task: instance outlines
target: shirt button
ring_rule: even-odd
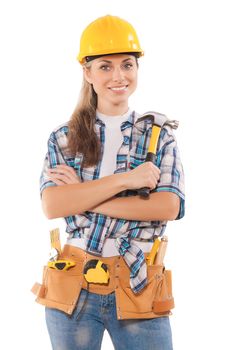
[[[124,136],[124,144],[129,144],[129,137],[128,136]]]

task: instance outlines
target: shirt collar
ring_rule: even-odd
[[[151,121],[147,120],[141,121],[142,122],[137,122],[141,115],[134,111],[131,111],[130,109],[130,113],[128,119],[124,122],[122,124],[122,128],[131,127],[134,125],[139,131],[143,133],[144,132],[147,130],[149,123],[151,126]],[[99,126],[105,126],[105,125],[101,119],[96,114],[96,121],[95,123]]]
[[[134,110],[133,112],[130,108],[127,113],[129,113],[128,119],[121,124],[129,123],[132,124],[134,123]],[[103,126],[105,126],[105,123],[99,118],[98,113],[97,111],[96,115],[96,119],[95,123],[98,125]]]

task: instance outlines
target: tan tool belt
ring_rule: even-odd
[[[110,275],[109,285],[93,284],[92,283],[88,286],[83,274],[83,269],[86,262],[97,257],[88,253],[81,249],[69,245],[65,245],[60,258],[74,261],[77,265],[65,271],[53,269],[45,266],[43,272],[43,279],[42,284],[35,283],[31,291],[37,296],[36,302],[51,308],[55,308],[71,315],[75,308],[82,288],[87,289],[91,292],[104,295],[115,292],[116,298],[117,319],[152,318],[170,315],[170,310],[175,307],[172,293],[171,270],[165,270],[164,265],[149,265],[147,270],[148,284],[141,293],[137,294],[133,293],[129,285],[130,275],[130,271],[124,260],[121,256],[107,257],[100,257],[101,261],[107,265]]]

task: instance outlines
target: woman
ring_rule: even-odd
[[[117,17],[107,15],[97,19],[88,26],[82,34],[78,59],[83,68],[83,85],[80,100],[69,122],[56,128],[50,136],[48,143],[48,151],[41,176],[41,190],[43,209],[48,219],[64,217],[67,225],[66,231],[69,236],[63,251],[58,258],[66,261],[71,260],[76,265],[65,271],[48,270],[48,278],[44,279],[45,291],[39,298],[46,306],[46,319],[52,345],[54,350],[100,349],[104,330],[107,329],[113,342],[115,349],[157,349],[168,350],[172,349],[172,340],[168,312],[153,313],[150,296],[157,291],[151,267],[147,269],[146,258],[152,247],[154,239],[163,235],[168,220],[180,219],[184,214],[183,172],[175,139],[171,129],[171,122],[167,120],[162,129],[158,143],[156,163],[145,162],[146,155],[151,133],[151,122],[146,119],[138,121],[140,115],[129,109],[128,98],[136,90],[138,71],[138,58],[143,55],[135,30],[129,23]],[[139,196],[137,190],[147,186],[151,191],[149,198],[145,200]],[[52,289],[57,288],[61,295],[53,302]],[[159,267],[153,267],[153,271],[163,271]],[[88,275],[91,270],[95,275]]]

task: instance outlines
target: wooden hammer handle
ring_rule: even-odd
[[[160,243],[158,251],[155,258],[154,265],[163,265],[165,255],[167,247],[168,241],[168,240],[167,236],[163,236]]]

